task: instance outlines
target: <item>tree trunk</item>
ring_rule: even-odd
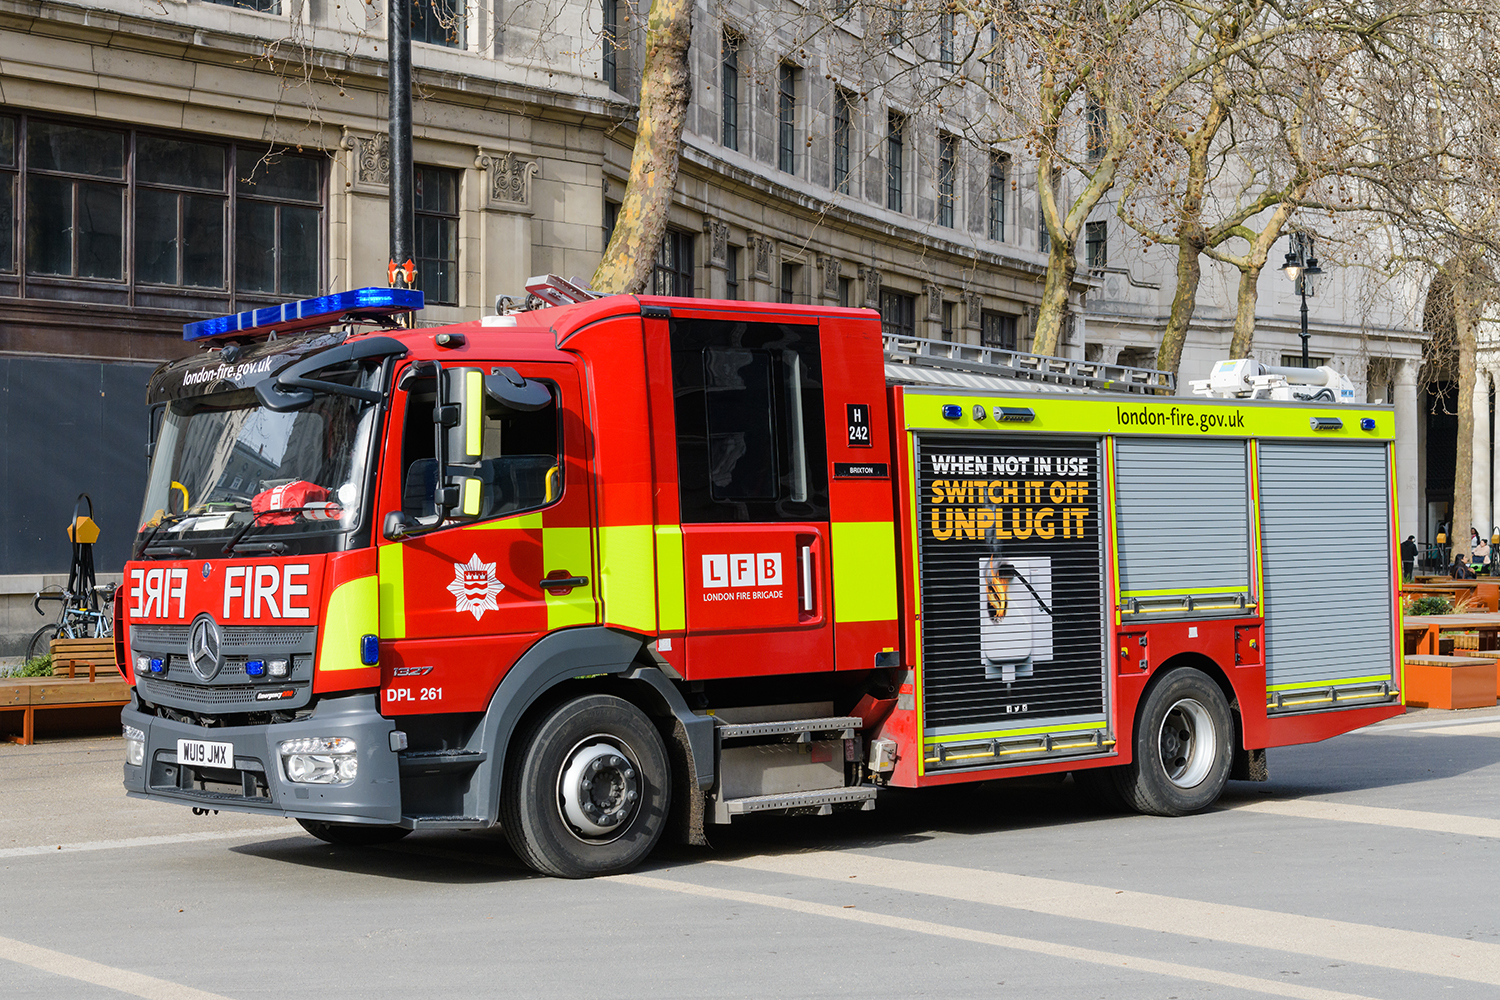
[[[1063,328],[1069,313],[1068,295],[1078,265],[1072,242],[1054,237],[1052,244],[1031,350],[1036,354],[1054,356],[1058,354]]]
[[[1457,364],[1459,376],[1457,403],[1457,432],[1452,511],[1450,530],[1450,563],[1461,554],[1466,561],[1471,557],[1470,536],[1473,507],[1473,450],[1475,421],[1480,417],[1474,410],[1474,391],[1476,383],[1477,319],[1472,283],[1468,280],[1466,265],[1458,264],[1452,285],[1453,307],[1458,351]]]
[[[639,99],[640,109],[629,177],[610,241],[591,281],[594,292],[639,294],[647,288],[665,230],[678,171],[681,138],[690,98],[691,81],[687,57],[693,7],[692,0],[654,0],[648,17],[645,60],[641,76]]]
[[[1194,314],[1201,274],[1200,239],[1190,238],[1184,233],[1178,245],[1177,282],[1167,324],[1161,336],[1155,368],[1177,375],[1187,330]]]
[[[1240,280],[1237,293],[1236,314],[1228,357],[1232,359],[1248,358],[1252,345],[1255,327],[1255,312],[1258,301],[1258,280],[1264,264],[1251,264],[1240,266]]]

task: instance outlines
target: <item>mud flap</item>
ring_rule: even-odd
[[[1246,750],[1238,747],[1235,751],[1229,778],[1235,780],[1262,782],[1267,781],[1269,776],[1267,752],[1264,748]]]

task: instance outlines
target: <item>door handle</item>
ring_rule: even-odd
[[[588,586],[589,578],[585,576],[574,576],[567,570],[551,571],[547,577],[538,583],[540,588],[555,596],[565,596],[574,588]]]

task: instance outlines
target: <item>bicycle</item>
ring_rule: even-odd
[[[57,621],[43,626],[34,633],[28,643],[26,657],[27,661],[49,654],[51,641],[58,638],[106,638],[112,636],[112,617],[110,607],[115,597],[116,584],[93,586],[89,592],[77,594],[65,589],[39,592],[34,595],[33,607],[39,615],[46,615],[39,605],[42,600],[59,601],[61,605]]]

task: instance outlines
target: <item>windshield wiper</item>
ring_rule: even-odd
[[[192,511],[185,511],[174,515],[165,515],[152,527],[150,532],[139,547],[139,552],[143,555],[150,555],[157,554],[150,551],[152,542],[160,531],[166,526],[180,522],[191,515]],[[174,551],[160,551],[160,555],[179,555],[175,547],[171,547]],[[185,551],[179,554],[189,554]]]
[[[253,512],[251,517],[223,547],[222,553],[227,556],[234,554],[242,539],[251,529],[259,526],[260,519],[267,516],[291,514],[311,510],[327,510],[326,505],[321,503],[316,505],[309,505]],[[259,543],[264,551],[276,552],[285,550],[285,544],[278,542]]]

